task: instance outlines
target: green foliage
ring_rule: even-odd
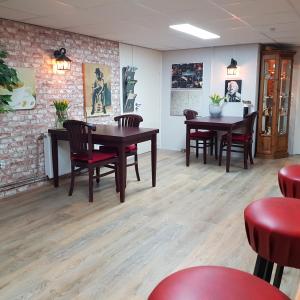
[[[14,91],[13,90],[17,85],[19,81],[17,74],[15,69],[9,67],[5,64],[4,60],[7,56],[7,52],[2,50],[0,50],[0,88],[6,89],[10,92]],[[11,109],[9,105],[11,100],[11,95],[9,94],[3,94],[5,95],[0,94],[0,113],[2,113],[10,111]]]
[[[53,101],[53,104],[56,109],[56,111],[66,111],[69,107],[69,101],[67,99],[63,99],[61,100],[57,100]]]
[[[223,100],[224,100],[224,97],[222,97],[218,94],[214,93],[214,94],[210,96],[211,102],[212,104],[217,105],[221,105]]]

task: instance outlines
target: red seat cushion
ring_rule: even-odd
[[[265,300],[269,299],[276,300],[288,300],[289,298],[276,288],[259,278],[242,271],[224,267],[208,266],[204,266],[202,267],[194,267],[179,271],[169,276],[159,283],[158,285],[149,296],[148,300],[230,300]]]
[[[88,159],[88,155],[86,154],[75,154],[72,156],[72,160],[83,161],[87,162],[88,163],[94,163],[100,161],[102,161],[113,158],[116,156],[115,153],[106,153],[98,151],[93,151],[92,159],[90,160]]]
[[[117,149],[113,147],[105,146],[101,146],[100,149],[101,152],[111,153],[109,152],[116,153],[117,151]],[[131,144],[133,145],[130,145],[126,147],[125,148],[125,152],[129,152],[138,150],[137,149],[137,146],[135,144]]]
[[[253,250],[262,257],[268,260],[276,263],[282,266],[287,266],[296,268],[300,268],[300,203],[299,199],[279,197],[269,197],[253,202],[249,205],[247,207],[244,212],[245,223],[248,241]]]
[[[232,142],[247,142],[251,140],[252,136],[247,134],[245,134],[233,133],[232,136]],[[227,139],[227,134],[226,134],[222,136],[222,138]]]
[[[300,199],[300,165],[298,164],[296,165],[292,165],[286,166],[280,169],[278,173],[278,179],[280,188],[283,195],[287,197],[298,198]]]
[[[190,133],[190,139],[209,139],[214,137],[215,133],[212,131],[196,131],[198,132],[194,132]]]

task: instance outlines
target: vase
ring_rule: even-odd
[[[68,120],[68,115],[67,110],[63,110],[65,111],[56,111],[56,115],[55,126],[57,129],[62,129],[63,127],[63,125],[64,121]]]
[[[220,118],[222,115],[222,105],[216,105],[211,103],[210,105],[209,103],[209,112],[211,116],[211,117],[216,118]]]

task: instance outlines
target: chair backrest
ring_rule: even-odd
[[[186,109],[183,111],[183,115],[187,118],[185,119],[188,120],[195,119],[197,117],[198,113],[199,112],[190,109]]]
[[[118,126],[123,127],[139,127],[139,125],[143,120],[143,119],[140,115],[132,114],[123,114],[125,115],[120,115],[115,117],[114,120],[118,122]]]
[[[255,120],[257,116],[257,112],[255,112],[257,111],[253,112],[245,116],[246,132],[246,134],[248,134],[252,136],[252,135],[254,131],[254,126]]]
[[[88,155],[88,159],[92,159],[92,152],[93,148],[92,137],[92,131],[96,131],[96,126],[82,121],[74,120],[67,120],[63,123],[63,127],[67,130],[69,135],[70,149],[71,156],[74,154],[83,154]]]

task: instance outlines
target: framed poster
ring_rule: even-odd
[[[185,64],[173,64],[172,67],[172,86],[171,84],[172,89],[198,89],[202,88],[203,82],[203,63],[189,63]]]
[[[10,92],[6,89],[0,88],[0,94],[10,94],[11,98],[10,107],[14,110],[20,110],[33,109],[36,104],[36,90],[35,79],[34,68],[13,68],[16,70],[19,81],[18,85],[14,88],[12,92]]]
[[[83,63],[83,72],[84,94],[84,103],[85,115],[88,117],[93,117],[112,114],[111,89],[111,67],[106,65]]]
[[[242,80],[225,80],[225,102],[241,102],[241,96]]]

